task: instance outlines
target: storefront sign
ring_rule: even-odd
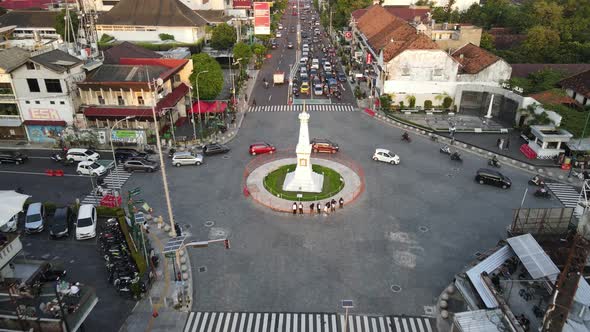
[[[357,58],[357,59],[362,57],[363,53],[362,51],[355,51],[354,53],[354,57]]]
[[[111,133],[111,140],[114,142],[136,143],[141,143],[145,142],[145,132],[142,130],[113,130]]]
[[[38,120],[53,121],[57,121],[62,120],[59,116],[57,110],[53,109],[42,109],[33,108],[29,109],[29,118],[25,120]]]
[[[344,34],[345,40],[349,41],[352,40],[353,34],[352,36],[352,31],[345,31]]]
[[[253,2],[254,16],[254,35],[270,35],[270,27],[271,23],[270,14],[270,4],[267,2]]]
[[[233,0],[233,9],[249,9],[252,7],[252,3],[251,0]]]
[[[367,53],[366,56],[366,62],[367,64],[371,64],[372,62],[372,55],[371,53]]]

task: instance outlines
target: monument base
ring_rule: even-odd
[[[317,193],[321,192],[323,187],[324,175],[313,172],[311,172],[311,176],[304,179],[295,177],[296,171],[285,174],[285,179],[283,185],[283,191],[300,192],[312,192]]]

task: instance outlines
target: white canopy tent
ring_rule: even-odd
[[[30,197],[29,195],[21,194],[11,190],[0,190],[0,227],[7,223],[12,217],[21,211],[26,200]]]

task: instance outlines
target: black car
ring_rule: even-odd
[[[304,39],[306,39],[308,36],[308,34],[304,32],[305,33],[301,33],[301,37]]]
[[[210,155],[226,153],[230,151],[230,149],[226,146],[221,144],[215,143],[210,143],[212,144],[208,144],[203,147],[203,154],[208,156]]]
[[[145,159],[148,158],[148,154],[143,152],[140,152],[134,149],[130,148],[118,148],[116,149],[115,150],[115,157],[118,162],[122,162],[128,159],[133,158],[141,158]]]
[[[69,226],[72,222],[73,225],[73,215],[69,207],[65,207],[61,208],[56,209],[53,217],[50,221],[49,229],[51,238],[55,238],[68,237],[69,235]]]
[[[17,165],[24,163],[28,158],[29,157],[20,152],[16,151],[1,151],[0,154],[0,164],[3,163],[13,163]]]
[[[475,181],[481,184],[485,184],[492,185],[503,188],[503,189],[507,189],[511,187],[511,180],[499,172],[491,169],[481,168],[476,172]]]
[[[346,82],[347,78],[345,74],[341,72],[337,74],[338,80],[341,82]]]

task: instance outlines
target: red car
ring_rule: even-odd
[[[254,156],[254,155],[268,153],[272,154],[277,150],[274,146],[264,142],[257,142],[259,143],[254,143],[250,145],[249,149],[249,153]]]
[[[326,139],[321,139],[315,138],[311,140],[312,147],[312,151],[315,153],[335,153],[339,151],[339,145]]]

